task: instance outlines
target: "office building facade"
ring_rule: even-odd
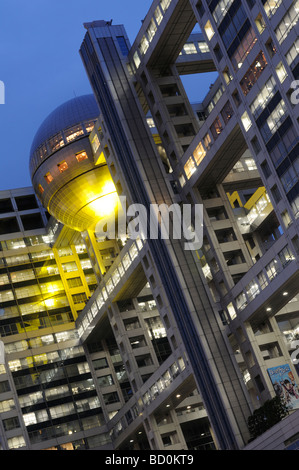
[[[1,448],[56,449],[243,449],[250,438],[247,420],[254,410],[276,395],[278,371],[284,370],[290,382],[299,382],[296,358],[298,315],[298,109],[293,88],[298,77],[298,1],[236,1],[154,0],[132,46],[123,27],[102,20],[84,24],[86,31],[80,52],[94,95],[77,98],[59,107],[42,124],[34,140],[29,161],[33,187],[7,192],[1,194],[1,337],[6,351],[0,377]],[[149,224],[134,238],[116,226],[115,237],[109,237],[104,225],[110,213],[114,214],[121,198],[125,198],[129,223],[140,208],[200,205],[203,209],[203,243],[198,249],[186,250],[186,240],[169,230],[169,237],[151,237]],[[218,76],[202,103],[190,104],[181,76],[218,71]],[[293,394],[285,391],[296,435],[296,386]],[[193,33],[198,24],[202,33]]]

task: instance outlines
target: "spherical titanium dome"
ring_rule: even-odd
[[[100,112],[95,99],[93,95],[85,95],[73,99],[56,108],[42,123],[35,136],[31,147],[30,158],[30,172],[33,186],[37,195],[50,214],[65,225],[75,230],[82,231],[94,227],[99,220],[107,214],[107,208],[117,200],[117,193],[100,145],[95,155],[91,147],[90,136]]]

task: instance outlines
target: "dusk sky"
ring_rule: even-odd
[[[28,163],[31,144],[35,134],[43,120],[58,106],[73,97],[92,92],[88,79],[78,52],[86,32],[82,23],[97,20],[113,20],[113,24],[124,24],[132,44],[141,26],[141,21],[145,16],[152,2],[151,0],[128,0],[125,4],[124,0],[113,0],[109,3],[98,0],[90,0],[86,3],[78,0],[28,0],[1,0],[0,15],[0,79],[5,85],[5,104],[0,106],[1,169],[0,174],[0,190],[13,189],[19,187],[31,186]],[[208,83],[204,87],[196,82],[189,90],[189,96],[192,101],[199,101],[204,97],[199,90],[208,90]]]

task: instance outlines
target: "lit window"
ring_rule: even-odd
[[[216,6],[214,11],[213,14],[214,19],[217,25],[220,24],[220,23],[228,11],[233,2],[233,0],[220,0]]]
[[[91,145],[92,143],[92,149],[95,154],[98,149],[100,145],[100,143],[99,138],[97,134],[95,134],[94,139],[93,138]]]
[[[197,52],[196,48],[194,43],[188,43],[184,45],[183,50],[186,54],[196,54]]]
[[[270,18],[274,15],[277,9],[278,9],[282,2],[282,0],[267,0],[265,4],[264,3],[264,8],[267,15]]]
[[[192,175],[196,170],[195,162],[194,161],[192,157],[190,157],[184,167],[185,173],[188,179],[190,179]]]
[[[147,118],[147,123],[150,128],[155,128],[155,124],[153,119],[151,118]]]
[[[252,123],[249,117],[247,112],[245,112],[242,116],[241,118],[242,122],[243,125],[246,132],[249,130],[252,125]]]
[[[160,24],[163,18],[163,15],[159,7],[160,6],[158,6],[155,11],[154,14],[156,21],[158,25]]]
[[[265,108],[271,99],[272,99],[276,92],[277,86],[276,88],[276,83],[273,77],[269,77],[271,78],[266,82],[264,86],[256,97],[254,101],[252,103],[250,107],[251,111],[253,114],[255,119],[258,117]]]
[[[144,55],[146,52],[149,46],[149,43],[146,37],[144,35],[141,40],[141,42],[139,46],[139,49],[142,55]]]
[[[233,109],[229,101],[225,104],[225,105],[221,111],[221,113],[224,123],[226,124],[230,119],[233,115],[234,113]]]
[[[240,83],[243,93],[246,96],[261,75],[263,71],[266,67],[267,66],[267,62],[263,52],[261,51],[254,61],[251,65],[251,66],[247,71]]]
[[[179,181],[182,188],[186,183],[186,181],[183,174],[180,174],[179,177]]]
[[[204,148],[202,143],[200,142],[193,153],[193,155],[195,159],[197,166],[203,160],[206,155],[206,152]]]
[[[209,52],[209,48],[206,42],[198,42],[198,46],[201,52],[201,53],[205,53]]]
[[[219,118],[220,117],[217,117],[210,128],[211,132],[213,136],[214,140],[216,140],[221,133],[223,129],[221,122]]]
[[[85,128],[88,133],[90,133],[94,128],[95,123],[96,122],[93,121],[85,123]]]
[[[59,169],[60,173],[61,173],[68,169],[68,165],[67,165],[66,161],[65,161],[61,162],[61,163],[57,165]]]
[[[204,137],[204,144],[207,150],[209,150],[210,149],[212,145],[212,141],[210,136],[208,132]]]
[[[255,23],[259,32],[259,34],[262,34],[266,27],[266,25],[264,19],[260,13],[256,19],[255,18]]]
[[[296,25],[298,21],[299,11],[299,0],[296,0],[292,5],[281,21],[278,26],[275,30],[275,33],[280,44],[285,40],[289,33]]]
[[[204,26],[205,32],[209,40],[211,40],[211,39],[214,35],[215,34],[212,26],[210,21],[208,21],[205,26],[205,28]]]
[[[286,53],[286,57],[288,64],[291,68],[292,69],[296,66],[299,61],[299,38],[297,38],[295,42],[289,50],[287,54]]]
[[[232,64],[235,70],[236,71],[241,68],[245,59],[249,53],[250,53],[257,41],[257,38],[252,27],[251,27],[246,34],[242,40],[234,53],[231,58]]]
[[[84,134],[84,132],[81,125],[76,125],[69,129],[64,131],[65,136],[68,143],[71,142],[79,137]]]
[[[84,151],[76,155],[76,158],[78,162],[80,162],[84,160],[88,159],[87,153]]]
[[[282,84],[288,75],[284,66],[282,62],[280,62],[276,68],[276,72],[279,79]]]
[[[44,191],[44,189],[39,183],[38,188],[39,191],[42,195]]]
[[[50,184],[53,180],[53,178],[51,174],[50,173],[49,171],[44,177],[47,183]]]
[[[151,19],[149,26],[147,29],[147,33],[149,41],[151,41],[153,38],[157,30],[157,27],[153,19]]]
[[[141,61],[139,57],[138,52],[136,51],[133,56],[133,58],[136,68],[138,68],[141,62]]]
[[[160,0],[160,4],[162,8],[164,11],[165,12],[169,6],[171,2],[171,0]]]

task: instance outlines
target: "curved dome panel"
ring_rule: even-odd
[[[45,119],[39,128],[35,136],[31,148],[30,157],[38,147],[59,132],[81,122],[83,122],[89,119],[96,119],[100,113],[98,106],[93,94],[88,95],[84,95],[70,100],[58,107]]]

